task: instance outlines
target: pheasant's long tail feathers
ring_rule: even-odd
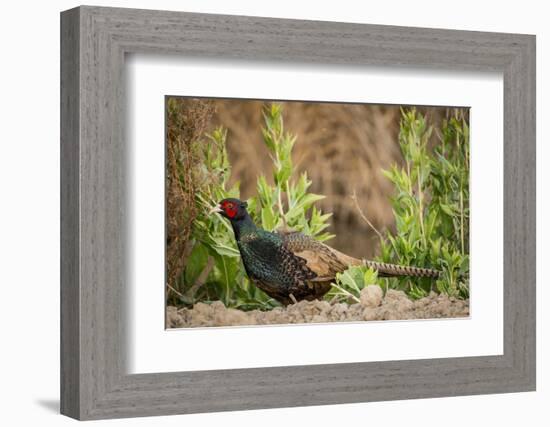
[[[388,276],[401,276],[420,277],[424,277],[436,279],[440,276],[441,272],[437,270],[433,269],[408,266],[404,266],[379,262],[368,260],[364,260],[365,265],[377,271],[381,277]]]

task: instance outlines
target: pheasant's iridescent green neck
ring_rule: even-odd
[[[247,212],[242,218],[238,219],[231,220],[231,224],[233,228],[236,240],[239,241],[241,237],[248,234],[257,232],[258,229]]]

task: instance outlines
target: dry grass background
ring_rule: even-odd
[[[379,230],[395,227],[389,198],[392,194],[392,185],[380,171],[403,161],[398,142],[400,107],[391,105],[346,104],[299,102],[284,102],[284,123],[286,130],[296,135],[298,139],[293,152],[293,160],[298,171],[307,171],[312,183],[311,191],[327,197],[319,203],[324,212],[333,212],[330,231],[337,236],[329,243],[344,252],[359,257],[371,257],[376,254],[378,243],[377,236],[362,218],[351,196],[355,193],[361,210]],[[264,101],[215,100],[211,128],[222,125],[228,129],[228,150],[233,170],[232,179],[241,181],[241,194],[244,199],[255,194],[256,176],[271,169],[271,161],[261,140],[262,108]],[[427,115],[431,124],[438,125],[447,113],[444,107],[421,107],[421,111]]]
[[[197,215],[195,203],[195,186],[197,177],[193,175],[193,165],[200,160],[194,147],[202,138],[209,126],[214,112],[214,106],[212,102],[205,100],[186,100],[180,103],[174,99],[167,101],[177,103],[171,108],[167,108],[167,121],[166,136],[167,140],[166,153],[167,166],[166,171],[166,207],[167,211],[166,228],[167,246],[166,250],[167,270],[167,283],[173,284],[185,266],[186,261],[192,249],[189,239],[191,234],[193,222]]]

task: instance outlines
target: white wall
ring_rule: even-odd
[[[66,425],[72,421],[58,415],[59,296],[59,11],[76,6],[78,2],[62,0],[46,2],[3,2],[0,26],[2,44],[0,72],[0,198],[0,286],[1,364],[0,389],[2,406],[0,417],[3,425]],[[453,2],[411,0],[364,2],[345,0],[334,2],[283,0],[264,2],[256,0],[118,1],[95,1],[99,5],[310,19],[537,34],[538,78],[538,243],[539,247],[538,292],[538,393],[527,393],[301,408],[111,421],[109,425],[243,425],[267,426],[308,425],[326,426],[352,424],[462,427],[481,421],[500,426],[542,426],[550,423],[550,373],[547,362],[550,339],[547,328],[549,293],[544,286],[550,274],[542,268],[549,255],[549,226],[544,223],[549,214],[549,169],[542,167],[550,161],[548,145],[541,143],[550,137],[543,119],[550,115],[548,84],[550,65],[548,14],[542,1],[488,2],[465,0]]]

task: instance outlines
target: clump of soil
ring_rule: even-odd
[[[378,285],[372,285],[362,289],[360,303],[349,304],[343,303],[332,304],[326,301],[303,301],[284,307],[278,307],[270,311],[263,311],[255,310],[246,312],[237,309],[227,308],[220,300],[210,304],[198,303],[191,308],[179,308],[169,305],[166,312],[168,328],[251,325],[285,324],[302,323],[320,323],[354,321],[393,320],[443,318],[465,317],[469,316],[469,301],[432,293],[427,297],[417,300],[410,300],[403,291],[388,290],[384,296],[382,290]]]

